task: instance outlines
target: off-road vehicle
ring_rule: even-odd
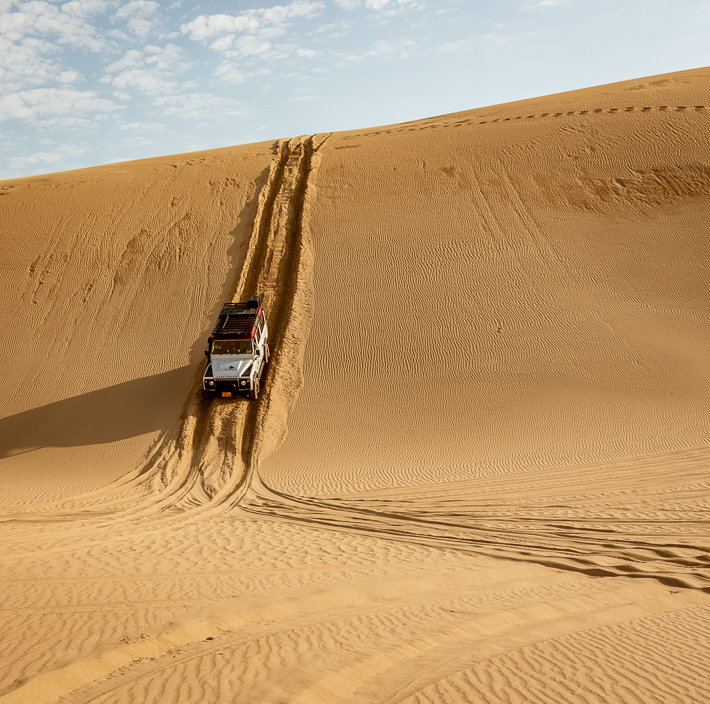
[[[208,359],[207,366],[203,376],[203,387],[205,399],[217,396],[228,398],[246,394],[254,400],[259,396],[261,379],[269,357],[268,330],[260,297],[256,296],[245,302],[224,304],[208,341],[208,349],[204,352]]]

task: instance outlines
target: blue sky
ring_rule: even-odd
[[[158,2],[151,0],[0,0],[0,179],[304,134],[388,124],[637,77],[710,65],[710,3],[681,0],[439,0],[294,0],[280,4],[254,1]]]

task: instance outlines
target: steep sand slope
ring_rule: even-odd
[[[0,285],[3,300],[11,303],[0,310],[3,397],[0,412],[0,451],[3,491],[60,483],[75,487],[99,486],[132,470],[153,440],[169,429],[179,415],[200,361],[212,317],[231,289],[237,265],[244,257],[260,187],[264,186],[272,159],[271,143],[240,148],[162,158],[2,183],[0,187],[0,217],[3,275]]]
[[[263,471],[282,487],[334,495],[347,491],[508,474],[661,453],[707,444],[710,434],[707,410],[710,393],[708,278],[710,173],[708,72],[687,76],[582,91],[384,130],[333,135],[324,146],[313,216],[316,300],[314,325],[306,360],[307,387],[292,422],[291,441]],[[315,432],[327,424],[330,434]]]
[[[323,135],[0,183],[4,387],[0,419],[1,581],[0,703],[14,702],[518,702],[707,702],[710,698],[710,580],[708,396],[710,156],[710,70],[702,69],[370,130]],[[197,391],[204,341],[221,301],[264,293],[275,350],[260,402],[202,401]]]
[[[710,268],[710,112],[707,70],[583,91],[380,130],[334,134],[323,147],[312,220],[316,255],[314,324],[305,361],[306,387],[292,419],[290,440],[259,469],[266,486],[283,493],[284,515],[337,516],[338,524],[383,530],[394,513],[408,526],[397,529],[448,541],[472,541],[489,554],[525,553],[557,566],[572,563],[593,573],[632,572],[665,574],[668,584],[708,585],[707,539],[703,527],[709,504],[710,420]]]

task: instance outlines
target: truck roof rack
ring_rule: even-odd
[[[224,304],[213,329],[212,333],[213,339],[249,339],[253,337],[255,331],[256,321],[261,309],[260,297],[254,296],[246,302],[235,302]]]

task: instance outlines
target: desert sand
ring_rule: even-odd
[[[0,384],[0,703],[329,704],[709,702],[710,686],[710,68],[619,83],[385,127],[307,136],[0,182]],[[262,293],[271,331],[272,357],[260,400],[204,400],[199,389],[207,337],[222,303]]]

